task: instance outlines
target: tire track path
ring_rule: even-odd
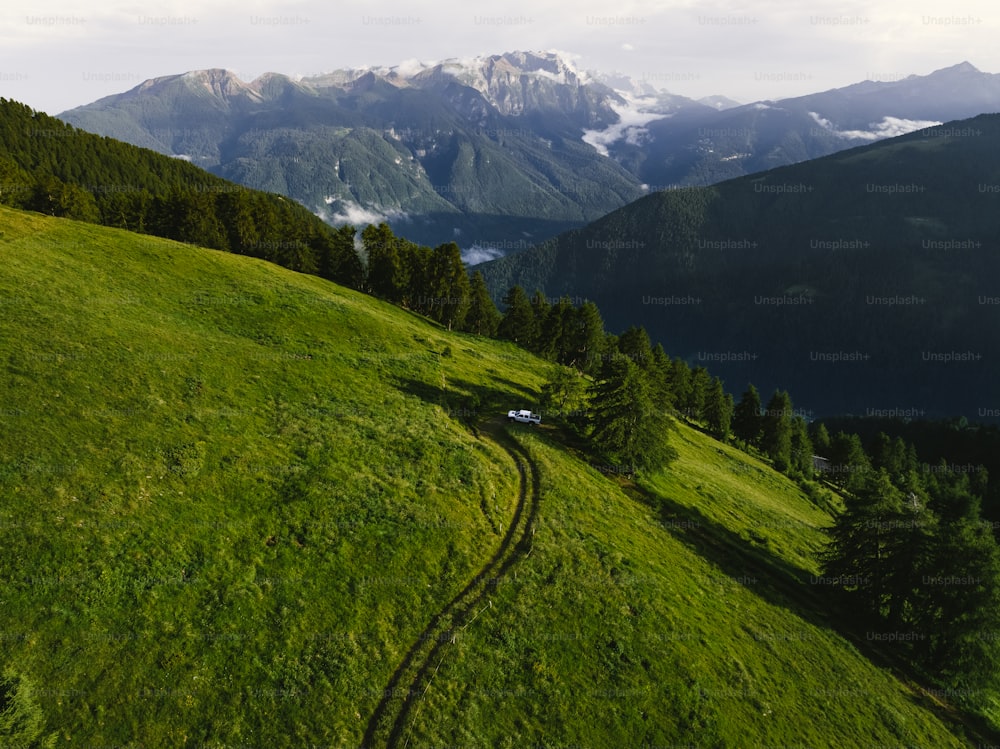
[[[405,746],[408,741],[407,725],[419,705],[446,653],[444,647],[455,642],[459,631],[468,626],[484,609],[493,606],[487,597],[499,580],[511,567],[530,553],[540,500],[538,468],[526,450],[501,427],[492,425],[489,429],[492,439],[512,457],[519,474],[518,500],[513,517],[498,549],[468,584],[435,615],[411,647],[382,692],[381,698],[367,725],[362,745],[364,749]]]

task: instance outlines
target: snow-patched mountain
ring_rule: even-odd
[[[188,159],[228,179],[295,198],[332,222],[364,223],[387,218],[401,235],[430,245],[453,239],[483,257],[501,254],[594,219],[650,191],[676,185],[702,185],[816,157],[945,121],[1000,110],[1000,78],[964,63],[926,75],[887,81],[870,81],[798,98],[741,105],[720,95],[690,100],[618,74],[583,72],[564,56],[551,52],[510,52],[503,54],[334,71],[306,78],[269,73],[246,83],[227,70],[204,70],[152,79],[130,90],[59,115],[78,127]]]
[[[615,125],[630,104],[625,97],[553,53],[512,52],[508,54],[332,72],[317,76],[295,78],[272,73],[246,83],[223,69],[198,71],[146,81],[132,90],[61,114],[62,118],[79,127],[184,158],[243,184],[292,196],[332,221],[365,222],[389,218],[400,233],[421,242],[436,243],[452,239],[496,253],[527,246],[530,242],[591,220],[644,194],[637,177],[584,141],[584,131],[603,131]],[[706,108],[687,99],[691,107]]]
[[[643,139],[604,137],[601,144],[610,157],[622,163],[652,189],[710,184],[783,165],[824,156],[844,149],[903,134],[951,120],[1000,111],[1000,75],[983,73],[967,62],[922,76],[913,75],[891,80],[869,80],[838,89],[787,99],[713,108],[710,112],[685,110],[675,116],[651,120],[643,126]],[[699,101],[711,105],[712,97]]]

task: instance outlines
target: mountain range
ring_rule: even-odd
[[[62,113],[59,117],[81,128],[183,158],[245,185],[290,196],[333,223],[390,221],[399,234],[426,244],[457,240],[472,261],[507,253],[585,224],[650,192],[670,186],[702,185],[820,156],[929,125],[1000,109],[1000,76],[981,72],[969,63],[902,80],[872,81],[799,98],[739,105],[719,95],[693,99],[658,90],[648,82],[581,71],[553,52],[512,52],[466,59],[347,70],[297,78],[270,72],[249,83],[222,69],[201,70],[149,80],[126,92]]]

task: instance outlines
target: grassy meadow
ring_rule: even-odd
[[[682,425],[670,436],[680,456],[669,470],[634,483],[600,472],[568,447],[557,425],[505,425],[508,408],[534,408],[552,366],[511,345],[451,332],[372,298],[259,261],[149,237],[0,208],[0,576],[0,737],[15,747],[356,747],[365,742],[415,747],[787,747],[964,746],[928,695],[875,665],[824,618],[815,557],[831,515],[766,465]]]

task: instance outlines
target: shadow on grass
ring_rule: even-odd
[[[789,563],[769,550],[755,545],[704,514],[696,508],[686,506],[655,493],[634,482],[623,482],[621,489],[629,496],[657,510],[665,530],[700,556],[720,568],[722,577],[742,585],[769,603],[792,610],[798,615],[819,626],[830,626],[832,621],[827,611],[829,607],[817,590],[816,581],[804,570]]]
[[[742,537],[698,510],[652,492],[634,481],[618,476],[618,485],[627,496],[652,508],[657,512],[665,530],[698,555],[721,570],[718,577],[706,579],[705,584],[741,585],[768,603],[785,609],[816,627],[833,631],[849,642],[867,659],[878,667],[888,670],[912,688],[907,697],[915,704],[930,711],[956,734],[981,745],[1000,745],[1000,734],[987,720],[976,714],[959,710],[934,698],[933,689],[922,689],[917,685],[928,683],[927,678],[914,670],[902,656],[868,640],[850,611],[838,607],[833,588],[803,569],[788,562],[770,550]],[[490,386],[453,379],[447,389],[416,380],[400,377],[395,384],[400,390],[444,409],[446,413],[474,432],[505,417],[509,409],[526,407],[523,387],[498,377]],[[592,466],[601,466],[601,458],[589,449],[589,445],[556,419],[535,432],[555,449],[567,449],[582,461]]]
[[[468,428],[475,429],[486,423],[505,416],[510,409],[534,408],[535,394],[523,387],[502,378],[496,378],[490,386],[458,379],[449,379],[449,387],[445,388],[410,378],[397,377],[393,383],[403,393],[417,397],[426,403],[441,407],[449,417],[458,421]]]
[[[899,680],[911,686],[907,697],[912,703],[931,712],[957,735],[976,742],[978,746],[997,745],[1000,733],[988,720],[970,711],[963,711],[934,698],[935,690],[927,686],[928,678],[914,669],[902,653],[896,653],[866,638],[866,626],[836,600],[834,589],[806,571],[785,561],[769,550],[753,544],[699,511],[652,492],[633,482],[622,481],[621,488],[627,495],[657,510],[665,530],[701,557],[721,569],[721,581],[706,580],[706,584],[723,583],[740,584],[767,602],[785,609],[815,626],[833,631],[849,642],[871,663],[894,674]]]

